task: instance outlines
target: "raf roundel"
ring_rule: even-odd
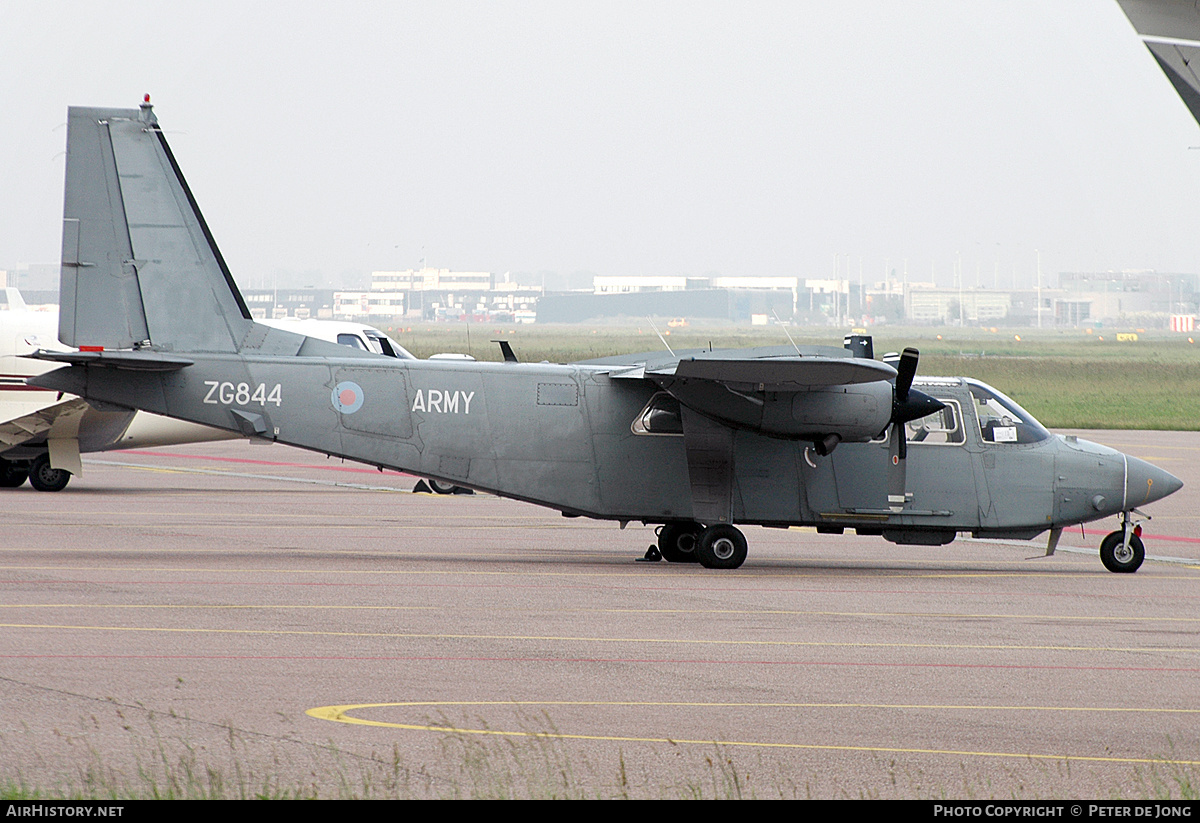
[[[332,403],[335,409],[344,414],[351,414],[357,411],[362,407],[364,400],[364,393],[362,389],[357,383],[346,381],[336,385],[332,392]]]

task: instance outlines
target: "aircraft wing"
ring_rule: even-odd
[[[0,449],[17,446],[33,440],[48,439],[59,434],[71,437],[77,436],[79,420],[90,407],[83,399],[73,398],[50,405],[28,414],[0,423]]]
[[[809,388],[858,384],[895,379],[896,369],[879,361],[850,357],[802,357],[751,359],[706,358],[702,356],[680,360],[673,372],[675,378],[706,380],[722,384],[752,386],[759,390],[784,391],[801,391]]]
[[[1200,11],[1193,0],[1117,0],[1146,46],[1160,66],[1195,119],[1200,123],[1200,74],[1196,71],[1200,64],[1196,60],[1200,55]]]
[[[825,442],[870,440],[887,426],[893,414],[893,385],[898,373],[892,366],[869,358],[856,357],[841,347],[771,347],[755,349],[695,350],[673,353],[657,352],[601,358],[580,364],[603,368],[615,380],[650,381],[677,400],[683,407],[723,426],[760,432],[769,436]]]
[[[582,361],[578,365],[607,367],[612,378],[620,379],[650,379],[658,382],[659,378],[674,377],[775,391],[800,391],[813,387],[856,384],[893,380],[896,376],[895,368],[881,362],[853,356],[846,349],[826,346],[787,347],[712,350],[704,349],[673,352],[659,351],[615,356]]]

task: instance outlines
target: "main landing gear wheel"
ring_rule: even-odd
[[[29,471],[29,481],[32,487],[39,491],[53,492],[60,491],[68,485],[71,475],[68,471],[51,467],[48,455],[44,453],[34,459]]]
[[[747,542],[743,534],[731,525],[720,524],[708,527],[701,535],[696,547],[696,554],[701,566],[712,569],[735,569],[741,566],[747,557]]]
[[[687,562],[691,563],[698,562],[696,551],[699,535],[704,530],[700,524],[692,522],[672,522],[664,525],[659,532],[658,544],[662,557],[670,562],[681,563]]]
[[[29,476],[29,470],[27,465],[12,462],[4,459],[0,459],[0,488],[18,488],[24,483]]]
[[[1143,564],[1145,554],[1143,542],[1137,535],[1130,533],[1128,548],[1124,544],[1124,530],[1119,530],[1111,533],[1105,537],[1100,546],[1100,557],[1103,564],[1110,572],[1119,573],[1133,573]]]
[[[429,478],[427,481],[431,489],[436,493],[440,495],[446,495],[453,494],[457,486],[447,483],[443,483]]]

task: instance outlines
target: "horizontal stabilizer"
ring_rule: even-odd
[[[24,357],[73,365],[87,365],[135,371],[165,372],[174,371],[193,365],[194,361],[178,356],[149,351],[99,351],[57,352],[40,349]],[[37,385],[31,378],[28,382],[32,385]]]

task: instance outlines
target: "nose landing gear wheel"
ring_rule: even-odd
[[[1108,534],[1101,543],[1100,552],[1101,561],[1110,572],[1119,573],[1134,573],[1142,564],[1145,556],[1143,543],[1138,535],[1130,534],[1128,548],[1124,544],[1124,533],[1121,529]]]
[[[662,557],[670,562],[679,563],[691,563],[698,562],[696,551],[699,536],[703,529],[698,523],[690,522],[672,522],[664,525],[659,533],[658,544]]]
[[[703,567],[714,569],[735,569],[741,566],[747,557],[747,543],[743,534],[731,525],[720,524],[708,527],[701,534],[696,549],[696,556]]]

